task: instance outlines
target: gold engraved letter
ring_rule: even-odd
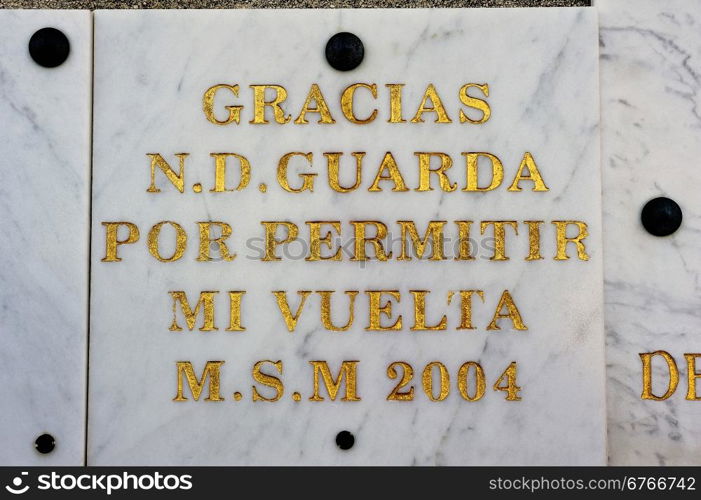
[[[465,400],[472,402],[480,400],[484,395],[486,387],[484,371],[482,367],[478,362],[470,361],[463,364],[460,368],[458,374],[458,388],[461,395]],[[468,387],[470,370],[471,366],[475,368],[475,393],[471,397]]]
[[[358,361],[343,361],[338,375],[335,380],[331,374],[330,370],[326,361],[308,361],[314,368],[313,377],[313,396],[308,399],[311,401],[324,401],[324,399],[319,393],[319,374],[323,378],[323,382],[331,400],[335,401],[345,376],[345,395],[340,401],[361,401],[356,392],[357,368]]]
[[[430,293],[429,291],[410,290],[410,292],[414,297],[414,324],[411,328],[411,330],[418,331],[431,331],[446,330],[447,320],[446,315],[443,315],[441,319],[437,325],[429,326],[426,325],[426,295]]]
[[[495,244],[494,253],[490,260],[495,261],[500,261],[509,260],[505,252],[505,226],[509,226],[513,228],[517,236],[518,234],[518,227],[516,221],[482,221],[480,229],[482,235],[490,224],[494,226],[494,234]]]
[[[501,330],[497,323],[498,319],[507,318],[511,319],[514,328],[518,330],[527,330],[526,326],[523,322],[520,314],[508,290],[504,290],[491,322],[488,326],[486,330]],[[502,311],[506,306],[507,313],[503,315]]]
[[[265,228],[265,255],[262,261],[279,261],[282,259],[276,255],[276,250],[279,245],[290,243],[296,239],[298,234],[298,228],[294,223],[282,221],[262,221],[261,223]],[[287,228],[287,236],[281,240],[276,239],[277,228],[281,226]]]
[[[696,359],[701,357],[701,353],[687,353],[683,355],[686,357],[688,372],[688,389],[686,399],[692,401],[701,401],[701,397],[697,397],[696,386],[696,380],[701,377],[701,373],[696,371]]]
[[[401,253],[397,260],[412,260],[411,255],[407,253],[408,247],[407,234],[410,236],[416,252],[417,258],[422,259],[431,237],[431,243],[432,253],[428,260],[444,260],[444,244],[443,231],[446,221],[430,221],[422,239],[420,239],[415,225],[413,221],[397,221],[401,227],[401,234],[402,244]]]
[[[243,291],[229,291],[230,305],[230,324],[226,331],[245,331],[246,329],[241,324],[241,308],[242,296],[247,292]]]
[[[203,96],[203,110],[207,120],[216,125],[226,125],[233,122],[240,123],[240,113],[243,106],[234,106],[228,105],[224,108],[229,112],[228,117],[224,120],[218,120],[215,115],[213,110],[215,97],[218,90],[223,89],[227,89],[237,98],[239,94],[239,86],[237,85],[218,84],[213,86],[206,90]]]
[[[455,260],[475,260],[475,257],[471,255],[470,232],[472,221],[454,221],[458,227],[458,254],[455,258]]]
[[[392,191],[398,192],[410,190],[406,186],[404,180],[393,156],[391,152],[387,152],[385,155],[379,168],[375,180],[368,190],[370,192],[379,192],[383,190],[379,187],[379,182],[385,180],[391,180],[394,184]],[[383,175],[386,169],[388,175]]]
[[[285,101],[287,97],[287,93],[284,87],[277,85],[250,85],[254,93],[254,118],[248,123],[255,124],[265,124],[269,123],[265,118],[265,112],[266,106],[270,106],[274,114],[275,121],[280,124],[288,123],[291,119],[291,115],[286,115],[280,104]],[[275,97],[271,100],[265,100],[266,89],[272,89],[275,93]]]
[[[650,353],[639,353],[642,362],[643,382],[643,389],[640,399],[660,401],[668,399],[675,391],[678,385],[679,379],[679,372],[675,361],[671,355],[665,351],[660,350]],[[667,363],[669,371],[669,379],[667,391],[661,396],[655,395],[652,390],[652,367],[651,360],[653,356],[661,356]]]
[[[294,122],[296,124],[306,124],[310,123],[306,119],[306,113],[319,113],[319,118],[318,123],[325,124],[332,124],[336,122],[332,117],[325,99],[318,85],[316,84],[312,84],[302,109]],[[314,107],[310,107],[312,100],[317,105]]]
[[[377,109],[374,109],[367,119],[361,119],[357,118],[354,112],[354,99],[355,91],[359,88],[365,88],[370,90],[373,98],[377,99],[377,85],[375,84],[356,83],[346,88],[341,95],[341,106],[344,116],[351,122],[357,124],[366,124],[374,121],[378,113]]]
[[[274,388],[276,392],[275,396],[269,398],[261,395],[257,390],[256,386],[252,386],[252,399],[254,402],[259,401],[274,402],[279,400],[284,395],[284,387],[282,381],[278,378],[274,376],[266,374],[261,371],[261,367],[266,363],[271,364],[275,367],[281,376],[283,372],[283,366],[282,361],[279,360],[275,362],[268,360],[263,360],[255,363],[252,372],[252,376],[255,381],[269,387]]]
[[[555,260],[568,260],[569,258],[566,250],[567,248],[567,243],[573,243],[576,245],[579,259],[585,261],[589,260],[583,241],[588,236],[587,225],[586,223],[578,221],[552,221],[557,230],[556,236],[557,246],[557,252]],[[576,225],[578,229],[578,234],[574,237],[567,237],[567,225]]]
[[[331,309],[331,295],[335,292],[331,291],[317,291],[321,298],[321,321],[327,331],[347,331],[352,326],[354,319],[354,307],[355,299],[359,292],[350,290],[344,292],[349,297],[349,318],[345,326],[341,327],[336,327],[333,323]]]
[[[452,167],[453,162],[450,156],[444,153],[430,152],[415,152],[414,154],[419,158],[419,186],[415,191],[430,191],[434,189],[431,186],[431,174],[435,174],[438,177],[440,186],[443,191],[450,192],[457,190],[457,183],[451,183],[445,171]],[[436,169],[430,169],[431,157],[439,157],[441,165]]]
[[[321,256],[321,248],[322,242],[328,249],[333,250],[332,232],[328,230],[322,238],[321,233],[321,229],[322,225],[330,225],[338,235],[341,230],[340,221],[307,221],[306,224],[309,225],[310,235],[309,241],[310,249],[310,255],[304,259],[310,261],[329,260],[340,261],[342,257],[342,249],[340,244],[332,256]]]
[[[294,193],[300,193],[306,190],[313,191],[314,183],[314,178],[318,174],[314,173],[309,173],[299,174],[299,178],[303,179],[303,185],[299,188],[292,188],[289,184],[287,176],[287,170],[290,159],[295,156],[301,156],[306,159],[310,166],[312,165],[313,154],[311,152],[307,153],[297,152],[291,152],[282,156],[279,162],[277,170],[277,178],[279,183],[286,191]]]
[[[462,154],[466,159],[466,187],[461,191],[470,192],[482,192],[491,191],[501,185],[504,176],[502,163],[496,156],[489,153],[479,152],[472,152],[468,153],[464,152]],[[486,187],[478,187],[478,162],[480,157],[487,158],[490,162],[492,169],[492,179],[490,185]]]
[[[467,83],[461,88],[459,94],[460,101],[467,106],[478,110],[482,112],[482,118],[478,120],[473,120],[461,109],[459,113],[460,121],[462,123],[468,122],[472,124],[478,124],[485,123],[491,117],[491,110],[489,104],[484,100],[478,98],[472,97],[468,94],[469,89],[474,87],[478,89],[487,97],[489,97],[489,88],[488,84]]]
[[[250,183],[250,174],[251,168],[250,163],[244,156],[234,153],[212,153],[209,155],[215,159],[215,187],[209,191],[212,192],[222,192],[238,190],[239,191],[244,189]],[[238,185],[236,188],[226,189],[226,176],[227,166],[226,159],[230,156],[234,157],[239,160],[240,168],[240,180]]]
[[[390,91],[390,117],[387,123],[403,123],[407,121],[402,116],[402,89],[405,84],[387,84],[385,85]]]
[[[529,255],[524,259],[528,261],[537,260],[542,260],[543,258],[540,252],[540,225],[544,223],[544,221],[523,221],[528,226],[529,234]]]
[[[355,231],[354,242],[354,254],[351,261],[363,261],[371,259],[366,255],[366,247],[368,243],[372,244],[375,250],[376,260],[387,261],[392,255],[391,249],[388,253],[385,252],[382,241],[387,235],[387,227],[382,223],[378,221],[353,221],[349,222],[354,226]],[[371,225],[376,228],[376,235],[373,237],[366,237],[366,227]]]
[[[210,255],[211,245],[215,243],[218,245],[220,257],[225,261],[233,261],[237,254],[230,254],[227,246],[225,240],[231,236],[232,232],[231,226],[227,223],[221,222],[207,221],[209,222],[198,222],[200,236],[199,255],[196,261],[209,261],[213,260]],[[211,235],[211,226],[219,226],[222,235],[213,239]]]
[[[183,331],[177,322],[177,305],[179,302],[189,330],[191,331],[195,328],[196,320],[201,308],[203,309],[203,317],[202,326],[198,329],[201,331],[213,331],[218,329],[215,325],[215,306],[214,299],[218,291],[202,291],[194,310],[190,307],[185,291],[170,291],[169,293],[173,300],[173,321],[169,329],[171,331]]]
[[[122,260],[117,253],[119,245],[126,244],[131,244],[137,242],[140,236],[138,228],[135,224],[128,222],[102,222],[106,232],[105,257],[100,261],[105,262],[119,262]],[[128,235],[126,239],[122,240],[118,239],[119,226],[125,226],[128,230]]]
[[[181,259],[186,249],[187,235],[184,229],[177,223],[170,221],[162,221],[153,226],[149,232],[148,237],[148,247],[151,254],[158,260],[162,262],[173,262]],[[175,229],[175,246],[173,254],[171,257],[167,258],[162,257],[159,250],[159,237],[162,228],[166,223]]]
[[[152,193],[157,193],[162,191],[155,186],[155,172],[157,167],[162,171],[173,185],[177,188],[179,192],[184,193],[184,176],[185,160],[189,155],[189,153],[176,153],[175,155],[179,160],[179,173],[176,174],[175,172],[164,158],[159,153],[148,153],[147,156],[151,159],[150,168],[150,178],[151,182],[149,187],[147,188],[147,192]]]
[[[339,177],[340,163],[340,156],[343,154],[339,152],[330,152],[328,153],[323,153],[327,159],[328,179],[330,187],[337,192],[346,193],[351,192],[358,188],[361,184],[362,166],[363,159],[366,153],[364,152],[354,152],[350,154],[356,159],[356,178],[354,186],[348,187],[344,187],[340,185]]]
[[[398,302],[400,302],[400,293],[396,290],[380,290],[378,291],[368,291],[364,292],[369,296],[369,325],[364,329],[367,331],[382,331],[401,330],[402,326],[402,317],[400,314],[395,322],[390,326],[382,326],[381,321],[381,315],[385,315],[388,319],[392,319],[392,303],[389,299],[383,306],[381,303],[382,295],[386,294],[392,297]]]
[[[295,314],[292,313],[287,300],[286,291],[273,291],[272,293],[275,295],[277,303],[289,332],[294,332],[298,320],[308,297],[311,293],[311,291],[298,291],[297,293],[301,298]]]
[[[422,374],[422,380],[423,390],[430,400],[435,402],[444,400],[448,396],[450,388],[450,379],[448,371],[444,364],[438,361],[434,361],[426,365]],[[433,393],[433,368],[436,367],[439,369],[440,385],[440,391],[437,397]]]
[[[472,324],[472,293],[477,294],[484,304],[484,292],[481,290],[460,290],[460,295],[461,301],[460,305],[461,313],[461,321],[459,327],[456,329],[466,329],[471,330],[476,328]]]
[[[451,123],[451,120],[448,116],[440,98],[433,84],[429,84],[425,91],[420,105],[415,115],[411,120],[412,123],[420,123],[424,122],[422,115],[426,112],[435,112],[437,116],[435,122],[438,123]],[[426,105],[429,98],[433,106],[427,107]]]
[[[225,401],[220,396],[220,369],[224,361],[207,361],[202,376],[198,379],[195,374],[191,361],[176,361],[177,371],[177,394],[173,401],[181,402],[189,400],[183,395],[183,377],[186,378],[189,387],[195,401],[198,401],[203,389],[206,380],[209,376],[208,395],[204,401]]]
[[[507,191],[517,192],[520,191],[519,182],[523,180],[528,180],[534,183],[533,191],[540,192],[548,191],[549,189],[545,184],[534,160],[530,152],[526,152],[519,167],[519,169],[513,182]],[[528,175],[524,176],[523,172],[526,168],[528,171]]]

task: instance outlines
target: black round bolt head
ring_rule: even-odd
[[[352,33],[346,32],[341,32],[332,36],[328,41],[325,50],[325,55],[328,62],[334,69],[341,71],[349,71],[354,69],[360,65],[364,57],[364,46],[361,40],[357,36]]]
[[[43,454],[47,454],[51,452],[55,447],[55,440],[53,436],[46,433],[39,436],[35,441],[35,446],[36,450]]]
[[[342,450],[348,450],[354,446],[355,440],[354,436],[351,432],[347,431],[342,431],[337,434],[335,441],[338,447]]]
[[[651,234],[657,236],[666,236],[675,232],[680,226],[682,222],[682,210],[676,202],[666,197],[658,197],[647,202],[643,208],[641,214],[641,221],[645,229]]]
[[[53,68],[58,66],[65,62],[69,55],[70,51],[70,42],[64,33],[57,29],[51,27],[47,27],[39,30],[34,33],[31,38],[28,45],[30,55],[35,62],[41,66],[48,68]]]

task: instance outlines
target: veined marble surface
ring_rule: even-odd
[[[96,12],[90,380],[88,464],[604,464],[606,457],[597,67],[597,23],[594,9],[466,10]],[[281,262],[262,262],[259,258],[263,220],[290,220],[306,240],[308,220],[339,220],[346,236],[352,219],[385,221],[397,239],[396,220],[414,220],[422,233],[429,220],[542,220],[542,260],[527,262],[528,234],[524,224],[507,241],[508,262],[489,262],[488,241],[473,233],[481,245],[475,262],[440,261],[307,262],[289,257]],[[504,162],[505,184],[490,193],[417,192],[416,151],[441,151],[453,157],[452,179],[464,187],[465,165],[460,152],[487,151]],[[251,83],[283,85],[289,92],[285,107],[295,118],[312,83],[320,85],[337,124],[251,125]],[[294,333],[287,332],[271,291],[288,289],[292,308],[296,290],[334,290],[334,321],[342,324],[348,316],[343,290],[359,290],[353,327],[345,333],[327,332],[319,324],[319,296],[310,296]],[[311,402],[311,360],[327,360],[335,374],[342,360],[358,360],[358,402]],[[223,360],[221,384],[224,402],[190,401],[176,403],[176,361],[190,360],[199,374],[207,360]],[[218,290],[216,332],[171,332],[173,290],[184,290],[192,302],[201,290]],[[454,123],[437,125],[429,113],[424,124],[388,124],[388,83],[404,83],[404,118],[411,118],[428,83],[435,85]],[[212,152],[237,152],[251,160],[251,182],[244,191],[211,194]],[[218,83],[240,84],[241,125],[215,126],[202,115],[202,95],[207,88]],[[355,82],[377,83],[379,119],[361,127],[345,121],[338,106],[341,89]],[[158,262],[148,253],[146,239],[151,226],[164,219],[179,222],[190,236],[184,258],[172,263]],[[405,318],[401,332],[366,332],[368,301],[363,290],[399,289],[402,299],[393,309]],[[197,262],[197,221],[223,221],[232,225],[231,249],[239,256],[233,261]],[[550,220],[579,219],[588,223],[587,260],[554,261],[554,230]],[[356,33],[365,44],[366,59],[355,71],[335,72],[323,58],[327,39],[340,30]],[[275,170],[279,157],[290,151],[314,152],[312,168],[291,164],[291,172],[317,172],[315,193],[289,194],[276,183]],[[352,151],[366,151],[361,189],[348,195],[333,192],[327,185],[324,152],[343,151],[342,170],[348,175]],[[251,402],[251,366],[263,359],[284,361],[285,395],[276,403]],[[467,82],[489,83],[492,117],[484,126],[458,123],[458,89]],[[181,194],[158,172],[159,193],[149,193],[149,153],[160,153],[177,168],[175,153],[187,152],[185,192]],[[512,193],[506,191],[526,150],[533,153],[550,191]],[[457,393],[457,368],[466,361],[480,361],[486,373],[486,393],[479,402],[468,403]],[[141,240],[118,249],[123,262],[105,262],[105,222],[128,221],[140,227]],[[421,372],[430,361],[444,362],[450,373],[450,394],[443,402],[430,402],[421,387]],[[394,153],[410,192],[391,192],[387,181],[381,193],[367,191],[386,150]],[[385,399],[397,381],[387,378],[387,365],[400,359],[414,366],[415,401],[391,402]],[[430,290],[427,322],[435,323],[445,311],[450,325],[445,332],[412,332],[411,290]],[[485,305],[475,298],[473,331],[456,330],[459,304],[445,305],[448,290],[484,289]],[[485,330],[504,289],[512,293],[529,331],[516,331],[503,319],[501,332]],[[517,361],[522,401],[509,401],[491,387],[511,361]],[[246,290],[243,307],[244,332],[227,332],[227,290]],[[342,452],[333,441],[342,429],[355,434],[355,447]],[[359,110],[370,110],[369,95],[359,95]],[[164,229],[163,253],[171,246],[172,233]],[[301,402],[292,401],[293,391],[301,392]],[[205,186],[199,194],[192,187],[198,182]],[[217,114],[226,113],[218,99]]]
[[[82,465],[84,460],[86,377],[86,331],[87,325],[91,75],[91,14],[87,11],[0,11],[0,171],[3,179],[0,185],[0,232],[3,236],[0,272],[0,363],[3,375],[0,389],[0,465]],[[34,32],[48,26],[58,28],[69,37],[71,52],[67,61],[57,68],[47,69],[36,64],[29,55],[28,42]],[[44,456],[34,449],[34,440],[44,432],[55,436],[56,448]]]
[[[701,1],[597,0],[600,15],[601,69],[602,149],[607,353],[609,462],[614,465],[701,465],[701,403],[686,400],[687,372],[684,353],[701,353],[701,197],[697,194],[701,179],[699,164],[701,156]],[[677,392],[665,401],[641,400],[642,370],[639,352],[668,351],[679,366],[680,380]],[[640,222],[640,211],[647,200],[660,196],[674,199],[684,211],[681,229],[667,237],[659,238],[646,233]],[[653,374],[653,386],[658,395],[665,392],[668,375],[660,358]]]

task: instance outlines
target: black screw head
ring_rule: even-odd
[[[354,444],[355,440],[354,436],[351,432],[347,431],[342,431],[337,434],[335,442],[338,447],[342,450],[348,450],[352,448]]]
[[[58,66],[65,62],[69,55],[70,51],[70,42],[64,33],[57,29],[48,27],[39,30],[34,33],[31,38],[28,45],[30,55],[35,62],[41,66],[48,68],[53,68]]]
[[[647,202],[643,208],[641,214],[641,221],[645,229],[651,234],[657,236],[666,236],[675,232],[680,226],[682,222],[682,210],[676,202],[668,198],[662,197],[658,197]]]
[[[341,71],[349,71],[354,69],[360,65],[364,57],[364,46],[361,40],[354,34],[347,32],[340,32],[331,37],[328,41],[325,50],[325,55],[328,62],[334,69]]]
[[[45,433],[39,436],[35,441],[35,447],[37,451],[43,454],[47,454],[51,452],[55,447],[55,440],[53,436]]]

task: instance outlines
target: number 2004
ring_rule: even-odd
[[[461,397],[465,400],[471,402],[480,401],[486,392],[486,379],[484,371],[480,364],[474,361],[468,361],[460,366],[457,375],[457,387]],[[450,392],[450,373],[444,364],[436,360],[427,364],[423,370],[421,379],[423,391],[430,400],[435,402],[445,400]],[[416,388],[410,384],[414,375],[414,371],[411,365],[402,361],[396,361],[387,366],[387,376],[391,379],[399,379],[399,381],[387,397],[389,401],[413,401]],[[521,389],[517,384],[517,363],[514,361],[509,364],[496,381],[492,387],[494,391],[503,391],[506,395],[505,400],[510,401],[521,401],[520,393]]]

